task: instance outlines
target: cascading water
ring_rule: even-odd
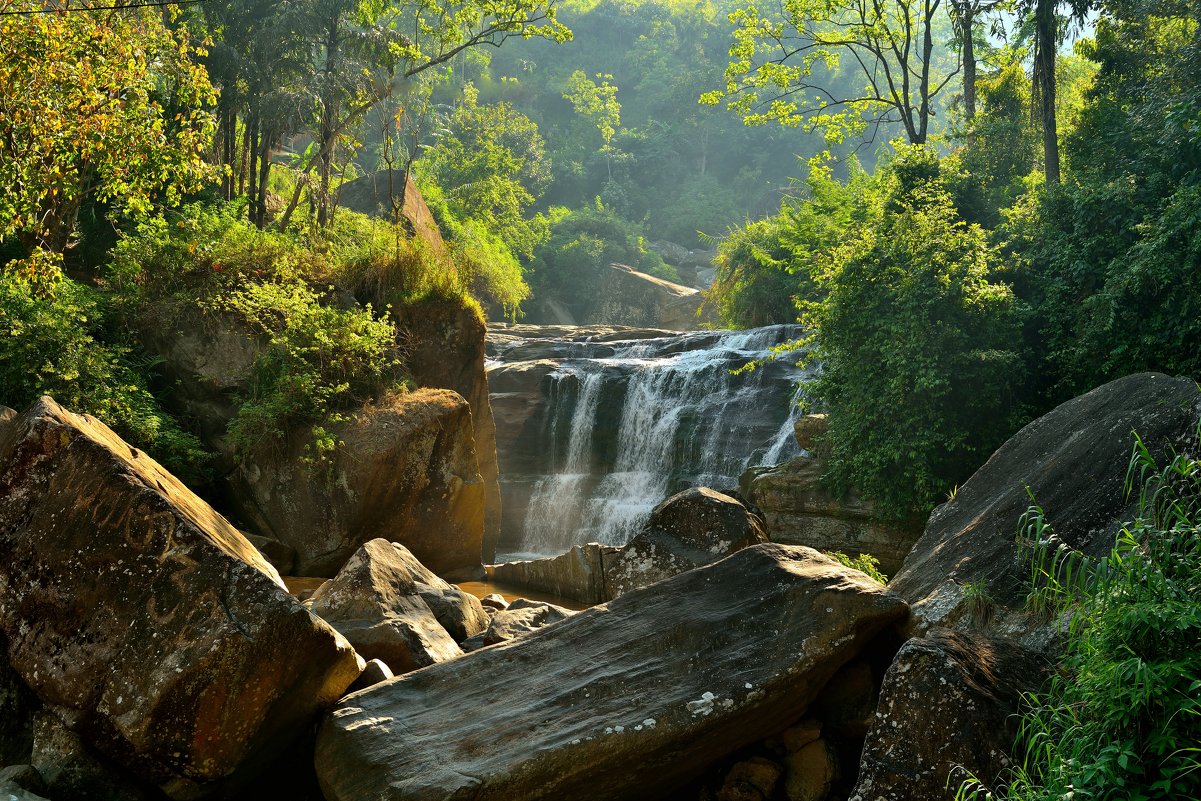
[[[797,326],[776,326],[739,332],[701,332],[623,341],[542,343],[534,356],[564,355],[544,379],[545,409],[540,420],[526,425],[545,455],[529,490],[524,518],[519,531],[507,530],[501,544],[508,558],[561,553],[576,544],[591,541],[621,545],[634,535],[656,505],[672,493],[690,485],[736,488],[739,476],[749,465],[778,463],[799,454],[792,428],[797,387],[806,377],[790,357],[768,362],[756,370],[735,375],[730,372],[753,360],[767,359],[772,347],[796,338],[801,332]],[[511,357],[502,352],[496,365],[513,365]],[[506,458],[503,446],[499,452],[504,487]],[[520,360],[520,347],[509,352]]]

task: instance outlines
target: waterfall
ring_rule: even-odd
[[[773,326],[740,332],[700,332],[622,341],[544,343],[534,355],[544,359],[548,352],[563,355],[543,384],[546,408],[538,427],[538,446],[546,455],[532,484],[520,532],[510,532],[501,545],[510,557],[561,553],[573,545],[591,541],[620,545],[630,540],[658,503],[683,487],[701,485],[733,490],[747,466],[780,462],[800,454],[793,432],[796,388],[806,377],[791,355],[748,372],[732,375],[731,370],[768,357],[772,348],[800,335],[797,326]],[[500,454],[504,487],[506,453]],[[511,363],[502,351],[496,364]]]

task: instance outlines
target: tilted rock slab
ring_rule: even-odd
[[[47,709],[102,755],[178,799],[201,797],[248,773],[291,741],[358,676],[359,660],[345,640],[288,595],[272,566],[224,519],[145,454],[132,448],[96,419],[69,413],[44,397],[0,433],[0,632],[8,639],[7,660]]]
[[[1160,462],[1174,449],[1181,450],[1196,437],[1201,408],[1201,392],[1193,380],[1143,372],[1112,381],[1063,404],[1024,427],[992,455],[950,501],[934,510],[922,535],[889,585],[913,605],[914,618],[921,628],[936,625],[970,631],[975,627],[964,590],[971,583],[983,589],[996,605],[988,631],[1016,639],[1039,651],[1049,647],[1058,626],[1021,612],[1031,579],[1028,555],[1017,543],[1019,519],[1037,501],[1062,544],[1096,558],[1108,553],[1123,522],[1132,519],[1138,497],[1127,497],[1124,485],[1136,432]]]
[[[343,633],[364,659],[380,659],[397,675],[460,656],[462,652],[457,643],[483,631],[489,625],[489,619],[478,599],[439,578],[423,566],[403,545],[375,538],[359,548],[335,578],[319,587],[311,598],[311,610]]]
[[[719,562],[630,593],[530,635],[401,677],[345,698],[324,721],[317,737],[316,767],[327,801],[438,801],[451,798],[494,801],[585,798],[594,801],[653,797],[682,784],[716,759],[781,730],[797,720],[828,679],[880,631],[907,615],[905,602],[881,586],[809,548],[765,544],[747,548]]]

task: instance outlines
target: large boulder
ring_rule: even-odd
[[[428,252],[436,257],[446,254],[446,247],[438,226],[422,195],[410,176],[404,172],[385,169],[362,176],[343,185],[339,190],[338,201],[341,206],[365,214],[393,220],[394,209],[399,211],[403,222],[424,245]]]
[[[463,648],[468,651],[514,639],[531,633],[551,624],[560,622],[576,614],[571,610],[546,602],[530,601],[526,599],[517,599],[506,608],[495,612],[486,630],[477,636],[463,642]]]
[[[881,586],[810,549],[767,544],[747,548],[721,561],[625,595],[535,633],[422,670],[348,697],[327,717],[318,734],[316,766],[327,801],[471,798],[475,800],[588,798],[592,801],[657,797],[676,788],[717,760],[794,723],[837,669],[907,614],[904,602]]]
[[[853,556],[869,553],[879,559],[881,571],[891,575],[899,569],[920,533],[920,524],[914,525],[882,521],[872,504],[864,500],[853,490],[838,498],[824,487],[821,480],[826,465],[820,458],[804,456],[776,466],[749,468],[740,480],[741,491],[763,514],[769,537],[775,542],[804,545],[826,552],[838,551]]]
[[[761,520],[736,499],[705,487],[689,488],[670,497],[655,508],[644,526],[616,557],[606,564],[605,578],[610,598],[720,559],[743,548],[768,541]]]
[[[266,446],[243,461],[229,480],[233,507],[252,527],[294,549],[298,575],[332,577],[364,541],[380,537],[403,544],[424,564],[441,575],[471,575],[481,568],[485,491],[477,465],[469,406],[459,394],[446,390],[422,389],[393,395],[375,405],[368,405],[330,428],[340,444],[326,462],[313,463],[303,459],[304,440],[299,437],[282,451]]]
[[[492,561],[499,536],[502,512],[497,455],[497,429],[489,399],[489,386],[485,366],[485,324],[477,308],[460,300],[431,297],[416,303],[393,306],[392,319],[402,334],[407,369],[420,386],[452,390],[462,396],[468,403],[478,465],[483,491],[483,561]],[[434,565],[424,554],[417,553],[424,563]]]
[[[343,634],[364,659],[380,659],[398,674],[459,656],[463,653],[456,643],[483,631],[490,621],[478,599],[439,578],[421,564],[404,546],[380,538],[363,544],[332,581],[324,583],[311,597],[311,609]]]
[[[42,398],[0,434],[0,634],[7,638],[7,661],[45,708],[104,757],[128,769],[175,798],[194,798],[237,782],[293,742],[323,707],[330,706],[357,676],[361,663],[346,641],[287,594],[276,572],[236,529],[146,455],[131,447],[95,418],[68,413],[49,398]]]
[[[612,597],[606,571],[620,560],[621,548],[592,543],[572,547],[568,552],[552,558],[525,560],[485,566],[486,580],[500,584],[538,592],[588,605],[603,603]]]
[[[615,325],[646,326],[677,331],[697,330],[704,323],[713,323],[712,315],[701,318],[703,296],[699,290],[638,271],[626,265],[611,264],[604,274],[588,323]]]
[[[1137,499],[1123,490],[1136,433],[1158,459],[1194,440],[1201,415],[1201,392],[1192,378],[1172,378],[1162,374],[1142,373],[1121,378],[1067,402],[1026,426],[1005,443],[958,491],[952,500],[933,511],[924,533],[889,586],[911,602],[919,630],[935,624],[971,631],[980,616],[972,610],[983,602],[991,606],[991,631],[1016,638],[1031,647],[1046,648],[1054,636],[1055,627],[1022,611],[1029,586],[1028,549],[1018,543],[1019,518],[1035,502],[1042,507],[1059,543],[1094,557],[1107,554],[1122,523],[1132,518]]]
[[[906,641],[886,673],[874,722],[862,751],[858,781],[851,798],[863,801],[953,801],[962,782],[971,774],[991,787],[1006,773],[1016,736],[1021,693],[1038,688],[1047,666],[1039,656],[1010,642],[934,628],[924,637]]]

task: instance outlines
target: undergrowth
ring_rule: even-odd
[[[1023,522],[1023,540],[1033,557],[1031,608],[1049,617],[1063,615],[1068,621],[1066,654],[1057,672],[1041,692],[1027,696],[1018,745],[1019,762],[1001,787],[989,788],[972,779],[960,788],[958,799],[993,798],[1006,801],[1151,801],[1201,798],[1201,594],[1201,460],[1180,453],[1160,467],[1140,440],[1135,443],[1125,491],[1138,499],[1138,516],[1121,530],[1108,557],[1093,561],[1061,545],[1038,508],[1033,506]]]

